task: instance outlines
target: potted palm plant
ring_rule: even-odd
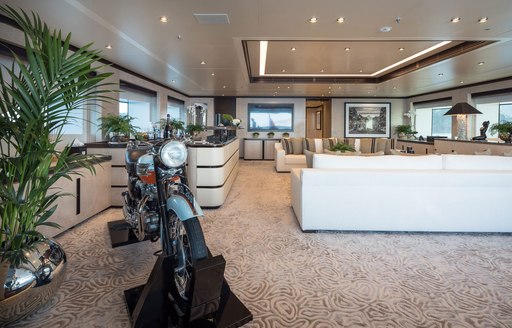
[[[492,134],[498,133],[498,137],[506,143],[512,143],[512,122],[506,122],[502,123],[496,123],[491,126],[490,130]]]
[[[65,254],[57,242],[44,237],[37,228],[44,225],[56,227],[50,220],[56,208],[55,202],[63,194],[51,188],[60,179],[70,178],[77,168],[85,167],[93,171],[93,162],[83,154],[70,154],[70,147],[66,146],[61,150],[62,129],[69,120],[74,109],[81,108],[91,101],[107,98],[104,80],[112,74],[106,73],[93,74],[101,67],[95,66],[100,52],[90,49],[90,44],[71,52],[69,33],[64,39],[60,32],[50,30],[37,14],[28,15],[24,12],[19,13],[9,6],[0,5],[0,12],[11,20],[23,31],[25,38],[26,59],[19,58],[13,51],[15,65],[3,68],[5,73],[0,72],[0,268],[0,326],[19,319],[46,303],[56,290],[65,273]]]
[[[204,126],[200,124],[188,124],[185,131],[186,131],[187,134],[191,136],[193,140],[199,139],[200,141],[201,139],[201,138],[197,136],[203,131],[204,131]]]

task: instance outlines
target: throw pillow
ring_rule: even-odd
[[[361,154],[362,153],[358,151],[350,152],[332,151],[328,149],[324,149],[324,153],[332,155],[350,156],[356,156]]]
[[[303,138],[291,138],[292,146],[292,150],[293,154],[300,155],[298,154],[303,154]]]
[[[373,138],[363,138],[365,139],[360,139],[360,148],[359,150],[363,153],[373,153],[375,148],[374,147],[375,139]]]
[[[474,154],[477,155],[491,155],[491,149],[487,148],[489,149],[485,149],[484,151],[475,151]]]
[[[290,139],[291,138],[283,138],[281,142],[282,142],[283,148],[285,150],[285,154],[293,154],[293,145]]]
[[[311,151],[304,149],[304,152],[306,159],[307,168],[312,168],[313,166],[313,156],[315,153]]]
[[[336,138],[323,138],[322,141],[322,145],[323,149],[329,149],[337,143],[337,142]]]
[[[316,152],[315,139],[313,138],[304,138],[304,150],[307,150],[312,152]]]

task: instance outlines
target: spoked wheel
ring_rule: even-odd
[[[199,222],[196,217],[183,221],[179,220],[171,210],[169,222],[171,236],[171,244],[174,251],[176,265],[174,268],[173,276],[171,280],[171,290],[173,290],[173,297],[182,311],[187,308],[191,295],[191,284],[193,277],[192,267],[199,260],[207,258],[208,254],[202,230]]]

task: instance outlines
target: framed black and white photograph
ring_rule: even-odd
[[[380,137],[385,138],[390,138],[391,107],[391,103],[367,103],[345,102],[345,131],[344,136],[347,138],[376,138]]]

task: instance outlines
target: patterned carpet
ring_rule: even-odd
[[[244,327],[512,327],[512,235],[474,234],[342,233],[301,233],[290,205],[290,191],[289,174],[275,173],[271,162],[241,162],[240,172],[224,206],[215,210],[207,210],[202,224],[208,246],[214,255],[222,254],[227,261],[226,276],[232,289],[254,315],[254,320]],[[156,244],[145,242],[112,249],[107,232],[107,222],[122,219],[121,209],[110,209],[58,237],[68,254],[68,268],[66,281],[52,302],[28,318],[11,327],[130,327],[122,291],[145,282],[156,258],[151,254],[160,247]],[[344,205],[340,201],[340,216]]]

